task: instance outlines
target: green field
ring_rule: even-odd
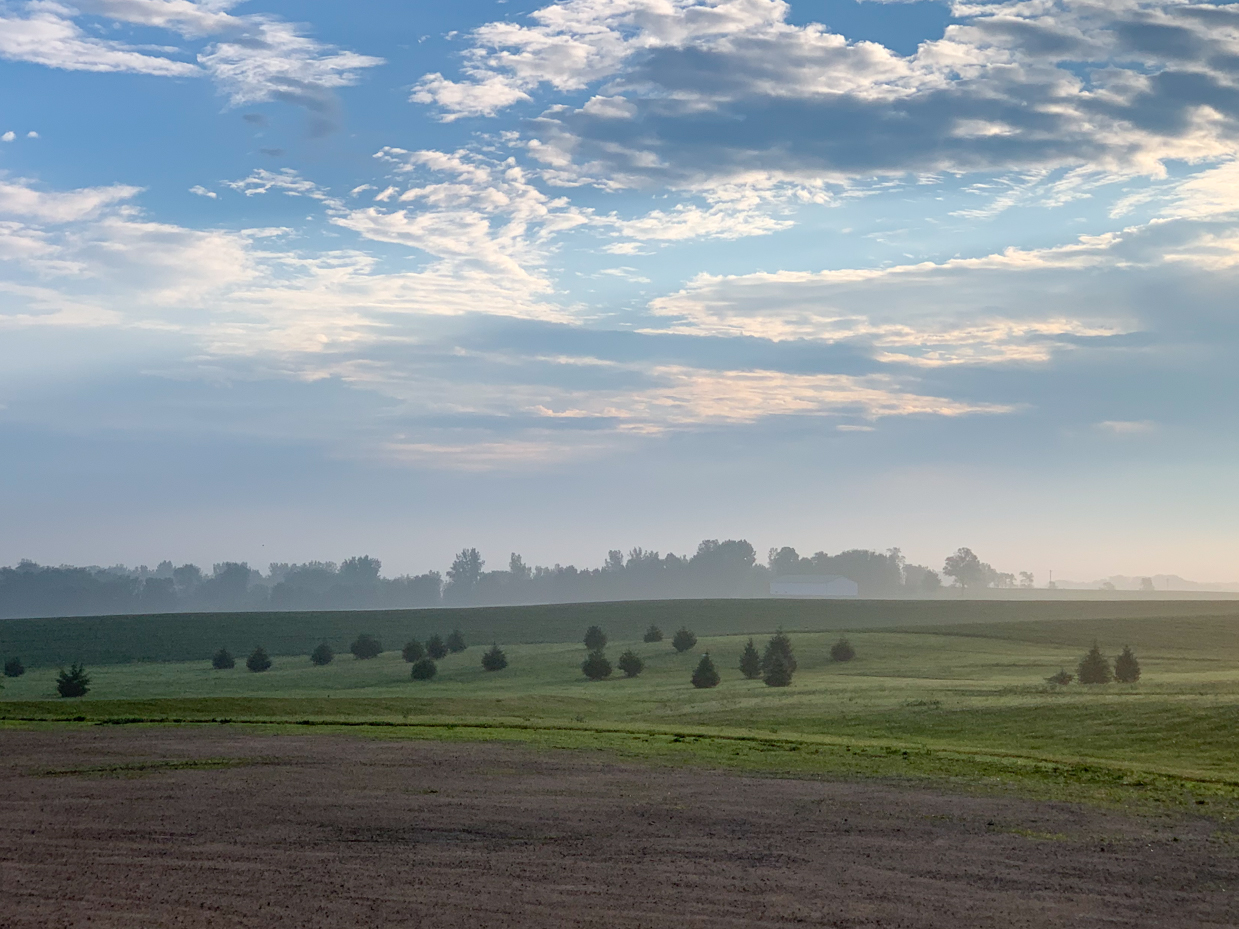
[[[1239,812],[1239,621],[1228,604],[1214,604],[1217,615],[1199,615],[1204,604],[1175,604],[1197,612],[1157,617],[980,622],[976,615],[951,625],[898,628],[849,631],[858,658],[848,663],[831,662],[828,650],[838,631],[792,633],[799,667],[792,687],[782,690],[744,679],[735,668],[745,636],[702,635],[696,649],[678,656],[668,643],[643,644],[635,634],[650,618],[632,619],[606,649],[613,662],[629,646],[647,662],[637,679],[585,680],[578,668],[586,653],[578,638],[597,612],[578,620],[570,642],[504,642],[511,666],[498,674],[482,671],[480,643],[441,662],[434,682],[413,682],[397,651],[363,662],[343,653],[332,665],[316,669],[304,655],[277,657],[270,672],[214,671],[207,660],[94,666],[90,696],[73,701],[54,699],[54,669],[43,667],[3,683],[0,716],[12,725],[81,718],[82,723],[234,720],[275,727],[346,727],[389,737],[514,739],[561,747],[591,747],[664,761],[719,764],[764,771],[825,776],[871,775],[946,780],[972,788],[1064,798],[1198,809],[1229,816]],[[1061,667],[1072,668],[1095,638],[1111,656],[1125,643],[1135,647],[1144,675],[1138,685],[1052,687],[1044,679]],[[695,691],[688,680],[702,651],[710,651],[724,677],[719,688]],[[403,643],[388,636],[389,649]]]

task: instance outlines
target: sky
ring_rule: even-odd
[[[1201,580],[1239,579],[1239,315],[1239,4],[1150,0],[906,3],[842,0],[456,0],[452,3],[301,0],[0,0],[0,563],[270,562],[376,555],[388,574],[442,569],[459,548],[476,545],[494,568],[517,550],[530,562],[599,565],[611,548],[691,552],[704,537],[817,550],[896,547],[930,567],[964,545],[1001,570],[1070,577],[1173,572]]]

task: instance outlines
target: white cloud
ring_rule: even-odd
[[[6,142],[10,142],[14,141],[16,137],[16,133],[10,130],[3,133],[0,137],[0,141]]]
[[[218,199],[218,194],[200,185],[196,185],[188,190],[190,192],[201,197],[213,199]]]
[[[30,181],[0,179],[0,216],[15,216],[47,223],[66,223],[92,217],[104,208],[131,199],[140,192],[141,188],[125,185],[115,185],[62,192],[37,190]]]
[[[30,139],[35,139],[39,138],[39,133],[33,130],[26,133],[26,137]]]

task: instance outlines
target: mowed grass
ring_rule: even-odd
[[[84,700],[55,700],[54,670],[36,669],[3,683],[0,718],[16,720],[233,720],[267,725],[384,726],[382,734],[438,738],[504,738],[565,747],[593,746],[627,754],[801,774],[943,778],[1064,798],[1181,805],[1239,812],[1239,622],[1230,617],[1181,617],[1005,623],[848,633],[858,657],[844,664],[828,657],[838,632],[795,633],[792,637],[799,666],[792,687],[781,689],[743,679],[736,666],[747,635],[702,636],[694,650],[678,655],[667,642],[616,641],[606,649],[613,663],[629,647],[646,661],[640,677],[588,682],[579,671],[586,650],[578,643],[505,645],[510,667],[494,674],[482,670],[480,645],[440,661],[436,680],[416,683],[396,650],[364,662],[344,653],[327,667],[313,667],[306,656],[277,657],[269,672],[216,671],[205,661],[114,665],[92,668],[92,691]],[[1062,666],[1070,670],[1095,638],[1111,656],[1125,643],[1135,647],[1145,673],[1136,685],[1053,687],[1044,679]],[[694,666],[708,650],[724,677],[718,688],[698,691],[688,683]]]

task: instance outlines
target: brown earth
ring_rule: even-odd
[[[1234,926],[1239,924],[1239,866],[1234,831],[1205,819],[1144,819],[1061,804],[964,796],[878,783],[768,779],[689,769],[625,765],[588,753],[533,750],[514,745],[384,741],[321,735],[274,736],[221,727],[209,729],[102,729],[59,732],[0,731],[0,925],[7,927],[538,927],[717,927],[801,924],[851,927]]]

